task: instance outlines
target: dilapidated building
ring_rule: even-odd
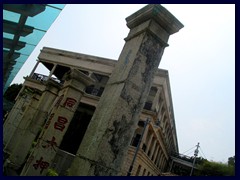
[[[159,10],[159,16],[165,16],[168,11],[159,5],[149,5],[139,11],[144,14],[139,17],[140,12],[127,18],[131,30],[125,41],[134,43],[136,37],[142,34],[145,39],[137,54],[135,52],[139,46],[134,47],[126,45],[122,53],[125,57],[118,60],[119,61],[45,47],[41,50],[36,65],[29,76],[25,77],[25,81],[12,110],[4,123],[3,134],[5,165],[16,170],[21,170],[20,175],[46,175],[49,168],[54,169],[61,175],[119,175],[156,176],[170,169],[169,159],[172,152],[178,152],[178,146],[168,70],[157,69],[162,53],[161,46],[165,47],[164,42],[154,41],[153,37],[167,41],[167,35],[178,31],[183,25],[172,16],[168,16],[172,21],[164,30],[159,26],[169,19],[156,21],[150,19]],[[43,75],[35,72],[40,63],[49,70],[49,75]],[[160,33],[155,29],[160,27],[160,31],[164,31],[164,36],[155,37],[151,33]],[[81,165],[78,159],[88,162],[90,167]],[[75,169],[80,167],[87,169],[75,174]],[[172,26],[175,22],[179,27]],[[147,28],[146,32],[151,34],[143,34]],[[121,79],[127,74],[125,80]],[[160,58],[156,60],[155,55]]]

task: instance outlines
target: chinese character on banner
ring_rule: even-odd
[[[74,104],[75,105],[77,101],[75,99],[71,98],[67,98],[63,106],[67,108],[67,109],[71,109],[74,108]]]
[[[56,103],[54,107],[58,107],[60,104],[64,96],[65,95],[61,95]]]
[[[33,164],[33,167],[37,170],[40,166],[41,171],[40,172],[42,175],[43,170],[48,168],[49,164],[48,162],[44,161],[43,162],[43,157],[42,157],[38,160],[36,160],[36,164]]]
[[[54,123],[54,128],[58,130],[63,131],[65,127],[65,125],[68,121],[65,117],[59,116],[57,122]]]
[[[44,129],[47,129],[49,126],[53,117],[54,117],[54,113],[52,113],[49,117],[49,118],[46,124],[45,125]]]
[[[57,143],[55,142],[56,138],[53,136],[51,140],[47,140],[46,142],[47,144],[46,145],[42,145],[43,149],[44,148],[52,147],[50,148],[52,149],[56,152],[55,146],[56,147],[57,147]]]

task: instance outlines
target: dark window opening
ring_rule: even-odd
[[[144,109],[149,110],[151,110],[152,106],[152,102],[146,102],[144,106]]]
[[[136,176],[138,176],[141,169],[141,165],[139,165],[136,173]]]
[[[142,149],[145,153],[146,151],[146,144],[144,143],[142,147]]]
[[[148,154],[149,157],[151,152],[151,151],[149,149]]]
[[[138,126],[143,127],[144,127],[145,122],[143,121],[139,121],[138,124]]]
[[[146,169],[144,169],[143,172],[142,176],[144,176],[146,171]]]
[[[132,142],[132,146],[137,147],[138,144],[141,136],[140,134],[136,134],[136,135],[133,140]]]
[[[74,115],[66,132],[61,143],[59,148],[70,153],[75,154],[76,154],[79,147],[81,143],[87,128],[90,121],[95,110],[95,107],[82,103],[80,103],[80,104]]]
[[[93,73],[93,74],[95,78],[93,79],[95,79],[99,82],[102,80],[103,76],[95,73]]]
[[[87,89],[84,91],[88,94],[94,95],[100,97],[102,95],[104,88],[103,87],[97,88],[96,89],[94,85],[92,85],[85,88]]]

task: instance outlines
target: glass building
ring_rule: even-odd
[[[41,39],[47,31],[59,14],[65,5],[63,4],[3,4],[3,94],[5,92],[19,71]]]

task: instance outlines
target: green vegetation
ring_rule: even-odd
[[[58,176],[58,172],[57,174],[56,170],[50,168],[49,170],[48,168],[48,171],[46,175],[47,176]]]
[[[15,99],[17,96],[22,87],[22,84],[13,84],[9,87],[8,88],[4,94],[3,99],[3,116],[4,120],[7,118],[8,114],[11,110],[14,105],[15,101]]]
[[[228,161],[228,164],[225,164],[220,162],[216,162],[212,161],[204,160],[199,164],[197,166],[198,170],[195,174],[195,176],[234,176],[235,174],[235,156],[231,157],[230,157]]]
[[[16,97],[17,97],[18,94],[22,87],[22,84],[12,84],[12,85],[8,87],[8,88],[4,94],[4,98],[12,102],[14,102]]]

